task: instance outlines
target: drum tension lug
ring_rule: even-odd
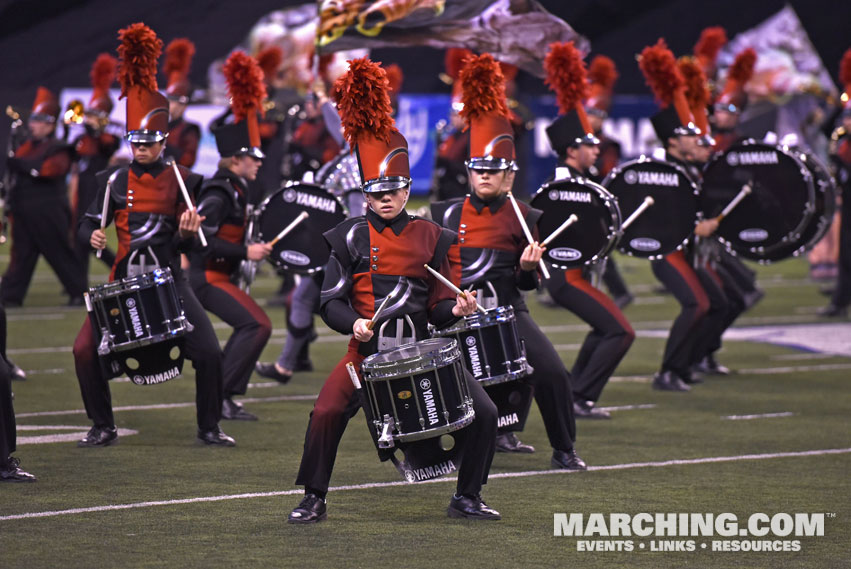
[[[380,434],[378,438],[378,447],[384,449],[389,448],[393,448],[395,445],[391,432],[395,427],[395,421],[389,414],[385,414]]]

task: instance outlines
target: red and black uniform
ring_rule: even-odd
[[[296,483],[322,495],[327,491],[339,443],[348,422],[360,405],[345,367],[351,361],[357,369],[365,358],[377,351],[379,326],[387,321],[386,332],[392,336],[396,327],[410,317],[417,340],[428,338],[427,323],[443,327],[457,319],[451,314],[455,302],[453,293],[428,273],[424,267],[426,263],[448,277],[451,273],[451,261],[447,253],[455,235],[430,221],[410,216],[403,210],[394,220],[386,221],[370,210],[366,216],[348,219],[324,235],[333,250],[325,272],[321,296],[321,316],[328,326],[342,334],[351,334],[357,318],[370,318],[384,299],[395,290],[376,327],[376,333],[369,342],[350,341],[348,351],[331,373],[320,392],[310,417],[301,465]],[[494,451],[497,418],[495,407],[479,385],[467,373],[466,378],[473,401],[475,420],[459,432],[465,452],[459,472],[457,494],[477,495],[486,481]]]
[[[571,379],[553,345],[532,320],[520,290],[531,290],[537,287],[537,272],[520,270],[519,261],[527,243],[519,222],[505,194],[487,203],[472,192],[467,198],[432,204],[432,217],[445,227],[458,231],[459,240],[450,250],[449,256],[453,264],[453,282],[460,283],[462,289],[481,289],[477,299],[482,305],[486,302],[490,284],[496,293],[496,304],[513,306],[519,335],[525,342],[527,361],[535,370],[523,380],[534,386],[534,395],[544,421],[551,446],[558,451],[571,451],[576,437]],[[542,212],[518,203],[530,229],[534,227]]]
[[[106,132],[96,133],[92,131],[87,127],[87,131],[76,139],[73,144],[78,171],[77,191],[75,209],[75,219],[78,223],[97,196],[98,185],[96,177],[97,173],[107,169],[110,159],[119,148],[121,143],[120,138]],[[88,275],[89,260],[91,249],[88,244],[77,241],[75,249],[84,275]],[[101,255],[101,260],[110,267],[115,261],[115,253],[105,248]]]
[[[16,426],[12,400],[11,375],[11,366],[6,359],[7,322],[5,310],[0,303],[0,467],[4,466],[7,459],[16,449]]]
[[[198,204],[198,213],[206,217],[201,226],[207,237],[208,247],[202,251],[190,252],[190,283],[198,299],[204,307],[235,329],[224,349],[224,383],[223,394],[225,398],[245,394],[254,365],[271,335],[272,325],[264,310],[247,294],[232,282],[232,278],[242,261],[248,257],[245,242],[246,218],[246,181],[223,167],[203,184]]]
[[[470,136],[469,131],[458,129],[454,129],[444,134],[442,140],[438,141],[437,155],[431,191],[435,201],[441,201],[465,196],[469,190],[469,177],[465,162],[469,154]]]
[[[24,301],[39,255],[43,255],[72,299],[81,299],[86,287],[86,279],[80,267],[69,238],[71,213],[67,193],[66,179],[72,163],[71,148],[54,138],[50,137],[40,140],[26,139],[8,161],[8,167],[16,180],[10,191],[8,206],[12,239],[10,263],[0,283],[0,299],[6,305],[20,306]]]
[[[168,122],[169,133],[164,153],[168,157],[172,157],[178,164],[187,168],[192,168],[196,162],[201,133],[199,125],[180,118]]]
[[[80,223],[78,234],[80,240],[88,241],[93,231],[99,228],[102,204],[106,192],[110,191],[106,222],[114,221],[118,238],[117,256],[109,280],[124,278],[138,264],[149,267],[153,261],[161,267],[170,267],[188,321],[194,326],[194,330],[185,335],[184,352],[195,368],[197,423],[202,431],[217,430],[222,406],[222,356],[213,327],[203,308],[196,298],[180,269],[179,252],[187,252],[195,242],[195,238],[180,239],[177,221],[185,206],[173,169],[160,160],[147,166],[135,162],[111,172],[102,172],[98,177],[100,184],[97,199]],[[97,428],[114,428],[114,421],[107,375],[100,364],[96,349],[99,338],[91,320],[87,318],[74,343],[75,368],[87,414]],[[203,181],[201,177],[181,167],[181,173],[189,191],[194,193]]]
[[[836,154],[831,157],[836,167],[838,184],[842,194],[840,235],[839,240],[839,257],[838,261],[839,275],[831,301],[832,306],[842,309],[851,305],[851,135],[847,134],[841,138],[837,147]],[[850,110],[845,110],[847,114]]]

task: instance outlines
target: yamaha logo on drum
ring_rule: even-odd
[[[427,391],[431,388],[431,383],[429,379],[425,378],[424,378],[419,382],[420,387],[423,391]]]
[[[657,240],[650,238],[641,237],[630,240],[629,245],[634,249],[640,251],[647,252],[658,251],[661,247],[661,243]]]
[[[465,341],[466,345],[471,347],[475,345],[476,343],[476,338],[472,335],[467,337]]]
[[[284,262],[290,264],[301,266],[306,266],[310,263],[310,259],[308,256],[296,251],[290,250],[283,250],[279,255],[280,259]]]
[[[561,190],[557,190],[553,189],[547,194],[551,201],[566,201],[588,203],[592,203],[592,195],[588,192]]]
[[[141,338],[144,334],[140,316],[136,307],[136,301],[133,297],[126,299],[125,304],[128,308],[132,329],[136,338]]]
[[[754,165],[775,164],[779,163],[777,152],[773,151],[755,151],[753,152],[730,152],[726,157],[726,161],[730,166],[747,165]]]
[[[483,375],[483,370],[477,344],[477,340],[474,335],[470,335],[465,338],[465,343],[467,346],[467,356],[470,366],[470,370],[476,379]]]
[[[751,228],[742,230],[739,234],[739,238],[743,241],[750,242],[758,242],[765,241],[769,235],[767,230],[760,228]]]
[[[558,201],[559,195],[559,191],[554,189],[548,192],[548,196],[551,201]]]
[[[560,247],[552,249],[548,252],[549,256],[554,259],[560,261],[574,261],[579,259],[582,257],[582,253],[575,249],[567,247]]]
[[[160,373],[149,375],[135,375],[130,378],[132,382],[138,385],[150,385],[162,383],[177,377],[180,375],[180,369],[176,366],[168,370]]]
[[[127,307],[132,309],[136,304],[135,299],[131,297],[132,298],[128,298],[125,303]]]
[[[629,170],[624,173],[624,181],[629,184],[635,184],[638,180],[638,175],[636,171],[632,170]]]
[[[283,196],[282,195],[284,201],[288,203],[292,203],[292,202],[296,201],[297,193],[296,191],[292,189],[287,189],[289,190],[284,191]]]

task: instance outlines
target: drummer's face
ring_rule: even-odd
[[[501,195],[506,174],[506,170],[492,170],[470,169],[470,179],[472,187],[476,195],[481,199],[485,201],[489,201],[498,197]]]
[[[248,155],[242,155],[244,156],[235,157],[234,160],[236,167],[237,174],[250,181],[254,181],[256,179],[259,168],[263,161]]]
[[[394,219],[403,210],[408,197],[409,188],[380,192],[364,192],[368,206],[383,219],[388,220]]]
[[[164,146],[164,141],[159,142],[143,143],[131,143],[131,151],[136,162],[140,164],[151,164],[158,160]]]
[[[596,162],[599,152],[599,147],[596,145],[584,144],[580,144],[575,148],[568,149],[568,154],[575,162],[575,166],[583,172],[587,172]]]

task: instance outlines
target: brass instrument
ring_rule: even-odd
[[[240,262],[236,277],[237,279],[237,286],[245,292],[250,294],[250,287],[256,277],[261,262],[245,259]],[[259,242],[259,216],[260,212],[259,208],[255,208],[252,204],[248,204],[246,210],[247,224],[245,233],[244,244],[247,246]]]
[[[77,98],[69,102],[63,115],[63,121],[65,125],[75,124],[79,124],[83,123],[85,111],[83,102]]]

